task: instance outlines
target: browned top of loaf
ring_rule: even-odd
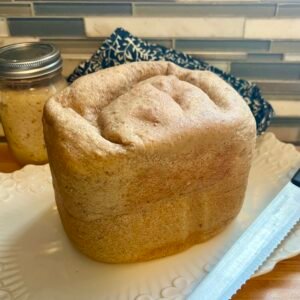
[[[251,151],[255,136],[255,121],[247,105],[234,89],[213,73],[205,71],[191,71],[167,62],[141,62],[128,64],[100,71],[80,78],[46,103],[44,111],[44,127],[46,144],[56,192],[63,201],[63,205],[70,214],[78,219],[95,220],[105,216],[125,214],[136,210],[138,206],[146,206],[174,195],[212,185],[225,174],[226,168],[236,163],[236,169],[247,172],[251,157]],[[147,199],[151,199],[148,205]]]
[[[66,135],[66,140],[75,142],[69,144],[70,152],[79,148],[84,151],[78,151],[78,155],[83,155],[91,150],[97,151],[101,155],[124,152],[128,150],[150,148],[159,142],[160,147],[164,144],[176,143],[176,137],[188,130],[202,130],[209,131],[213,125],[213,132],[217,132],[216,127],[222,127],[222,133],[226,127],[231,131],[238,127],[253,127],[253,118],[247,105],[236,91],[216,75],[208,71],[195,71],[182,68],[168,62],[137,62],[123,65],[99,71],[82,77],[47,102],[44,111],[44,117],[47,122]]]

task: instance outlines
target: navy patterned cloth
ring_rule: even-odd
[[[259,135],[267,129],[274,113],[271,106],[262,96],[258,87],[254,84],[242,79],[237,78],[201,60],[181,52],[158,45],[149,43],[132,35],[127,31],[121,28],[117,28],[109,38],[105,40],[101,46],[92,56],[89,60],[78,66],[68,78],[68,82],[72,82],[81,76],[103,69],[121,64],[139,61],[158,61],[160,60],[172,62],[182,67],[194,70],[208,70],[216,74],[232,86],[245,100],[252,112],[255,118],[257,126],[257,134]]]

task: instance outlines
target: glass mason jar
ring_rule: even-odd
[[[48,162],[43,133],[42,119],[43,107],[47,99],[68,85],[61,74],[62,66],[62,61],[60,53],[53,45],[42,43],[20,43],[0,48],[0,117],[8,144],[17,160],[23,165],[28,164],[42,164]]]

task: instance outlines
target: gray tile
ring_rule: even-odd
[[[71,39],[60,39],[42,38],[41,41],[54,44],[62,53],[67,54],[91,54],[93,53],[100,47],[104,40],[103,38],[93,38]],[[143,39],[151,43],[161,45],[165,47],[170,48],[172,47],[172,40],[156,39]]]
[[[176,49],[180,50],[189,51],[223,51],[221,52],[227,51],[234,52],[232,51],[241,52],[265,52],[269,50],[270,45],[270,41],[258,40],[221,40],[223,39],[215,40],[207,40],[177,39],[175,42]]]
[[[275,63],[232,63],[231,70],[232,74],[241,77],[252,79],[265,79],[296,80],[300,79],[300,64]]]
[[[42,38],[41,41],[55,45],[62,53],[67,54],[91,54],[93,53],[99,48],[103,41],[103,39],[72,39],[50,39]]]
[[[185,52],[195,57],[197,57],[204,60],[227,61],[232,62],[236,61],[241,62],[279,62],[283,61],[283,54],[269,53],[257,53],[235,52],[220,52],[212,51],[204,52],[200,51],[192,52],[187,51]]]
[[[300,122],[300,117],[275,117],[272,121],[272,126],[278,127],[279,126],[297,127],[299,130]]]
[[[300,41],[272,41],[271,44],[271,51],[274,52],[294,53],[300,53]]]
[[[143,40],[145,40],[150,43],[155,44],[157,44],[163,46],[167,48],[172,48],[173,46],[172,39],[152,39],[146,38]]]
[[[8,18],[8,23],[10,32],[12,36],[50,36],[85,36],[83,20],[79,18]]]
[[[247,53],[243,52],[218,52],[206,51],[208,52],[202,51],[190,51],[192,52],[187,51],[186,53],[196,58],[202,59],[203,60],[222,61],[243,61],[247,60]]]
[[[136,16],[142,16],[236,16],[259,17],[270,17],[275,15],[276,8],[275,4],[232,4],[233,3],[219,4],[212,3],[210,4],[199,4],[191,3],[187,4],[183,3],[168,3],[170,4],[162,3],[145,3],[141,4],[137,3],[134,10]]]
[[[30,3],[1,3],[0,1],[0,16],[31,16],[32,14],[31,7]]]
[[[300,16],[300,4],[279,4],[278,9],[277,16],[290,17],[295,17]]]
[[[60,16],[68,16],[77,15],[81,16],[100,15],[131,15],[132,9],[130,3],[108,3],[86,2],[79,3],[73,2],[59,2],[55,3],[47,2],[34,2],[35,15],[44,15],[53,16],[51,15]]]
[[[256,62],[278,62],[283,60],[283,54],[271,53],[248,53],[247,57],[247,61]]]
[[[285,100],[286,99],[294,99],[298,98],[299,100],[300,92],[300,81],[270,81],[262,80],[264,81],[256,80],[255,79],[255,83],[259,86],[262,91],[263,94],[271,98],[271,99],[278,98],[282,99],[284,95]]]

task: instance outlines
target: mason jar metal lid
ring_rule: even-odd
[[[55,72],[62,68],[62,61],[60,53],[53,45],[45,43],[38,43],[21,43],[9,45],[4,47],[0,48],[0,79],[27,79],[41,77]]]

